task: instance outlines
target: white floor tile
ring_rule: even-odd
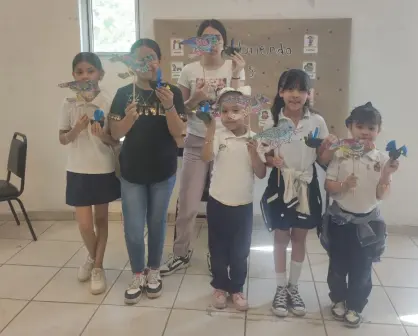
[[[360,328],[354,330],[349,328],[344,327],[341,323],[328,321],[329,322],[325,322],[327,333],[328,336],[349,336],[353,335],[360,336],[369,336],[373,335],[386,336],[407,336],[406,332],[402,326],[387,325],[377,324],[371,324],[363,323]]]
[[[27,240],[5,239],[0,239],[0,264],[4,263],[20,251],[31,242],[31,240]]]
[[[274,316],[271,311],[271,307],[276,288],[276,279],[262,279],[250,278],[248,286],[248,297],[250,308],[248,312],[249,315],[269,315]],[[320,307],[319,305],[317,296],[313,282],[299,282],[299,289],[301,296],[305,303],[307,309],[307,313],[306,317],[312,319],[321,319]],[[291,313],[288,314],[291,318]]]
[[[7,264],[29,265],[42,266],[48,266],[61,267],[65,265],[81,247],[83,243],[77,242],[53,241],[38,241],[30,244],[8,261]]]
[[[123,242],[113,242],[107,244],[103,264],[105,269],[123,270],[125,267],[129,259],[127,251],[126,246]],[[87,249],[83,246],[65,265],[65,267],[78,267],[84,263],[88,254]]]
[[[371,294],[369,298],[369,302],[365,308],[363,315],[365,322],[384,324],[400,324],[397,314],[383,288],[379,286],[374,286]],[[318,294],[324,319],[329,320],[333,320],[330,310],[331,308],[331,302],[328,295],[329,291],[328,285],[325,283],[316,283],[316,287]]]
[[[387,246],[385,251],[383,257],[388,258],[401,258],[414,259],[418,259],[418,247],[412,240],[412,239],[406,236],[393,235],[389,235],[387,239]]]
[[[0,332],[26,305],[29,301],[20,300],[0,299]]]
[[[49,267],[10,265],[3,265],[0,269],[0,298],[4,298],[28,300],[32,299],[48,282],[58,271],[58,268]]]
[[[204,336],[222,335],[239,336],[244,335],[245,320],[243,314],[226,313],[216,312],[207,313],[202,311],[184,310],[175,309],[171,313],[164,336],[197,336],[195,335]]]
[[[149,308],[141,307],[134,307],[112,306],[102,305],[98,310],[89,324],[81,336],[112,336],[116,335],[131,336],[145,335],[150,336],[162,336],[170,310],[166,309]]]
[[[208,251],[204,249],[195,249],[192,256],[190,265],[187,269],[186,273],[189,274],[201,275],[205,275],[209,276],[210,275],[208,267],[207,259]]]
[[[269,317],[269,318],[253,316],[248,316],[247,321],[246,336],[259,336],[261,335],[266,336],[289,335],[298,335],[321,336],[326,336],[323,322],[318,320],[300,319],[282,319],[275,317]]]
[[[25,240],[31,240],[33,239],[26,221],[21,220],[21,225],[19,226],[13,221],[7,222],[0,226],[0,238],[14,239]],[[49,221],[32,221],[32,225],[35,232],[38,237],[44,232],[51,226],[56,222]]]
[[[374,265],[374,268],[383,286],[408,287],[418,287],[418,260],[400,259],[382,258],[381,262]]]
[[[68,241],[81,242],[83,241],[79,231],[78,224],[76,221],[59,221],[61,222],[56,222],[42,234],[39,238],[39,240],[49,240]]]
[[[386,290],[390,299],[396,310],[402,323],[406,325],[414,326],[418,326],[418,289],[412,288],[401,288],[387,287]]]
[[[50,335],[71,336],[80,334],[97,308],[95,305],[87,305],[64,303],[30,302],[24,309],[1,334],[3,336],[19,336],[23,335],[40,336]]]
[[[77,268],[62,268],[57,274],[40,293],[36,296],[35,300],[40,301],[60,302],[83,303],[100,304],[104,298],[106,293],[98,295],[92,295],[90,292],[90,282],[80,283],[77,279]],[[107,286],[107,292],[116,280],[120,273],[120,271],[112,270],[106,270]]]
[[[406,327],[406,330],[408,334],[408,336],[418,336],[418,327]]]
[[[143,306],[163,308],[172,308],[180,287],[181,282],[183,278],[183,275],[172,274],[171,276],[163,278],[163,291],[161,297],[154,299],[148,299],[144,293],[141,298],[137,305],[138,306]],[[124,300],[124,293],[132,278],[132,273],[128,271],[124,271],[120,276],[104,300],[104,304],[117,305],[125,305]]]

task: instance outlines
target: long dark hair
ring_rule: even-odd
[[[271,110],[272,116],[273,116],[274,126],[277,126],[278,122],[279,115],[281,111],[285,106],[284,99],[280,95],[280,90],[290,90],[297,89],[306,92],[310,92],[311,88],[311,84],[309,76],[305,71],[298,69],[292,69],[282,73],[279,79],[278,84],[277,94],[274,100]],[[305,108],[309,107],[310,102],[308,98],[305,104]],[[311,109],[310,108],[311,112],[317,112]]]

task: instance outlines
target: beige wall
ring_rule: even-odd
[[[383,205],[383,211],[389,224],[418,225],[415,196],[418,185],[415,174],[418,161],[417,152],[414,148],[418,142],[416,127],[418,120],[413,101],[418,90],[416,61],[418,57],[418,46],[416,42],[418,1],[414,0],[316,0],[313,8],[308,0],[214,0],[210,1],[192,0],[141,0],[141,36],[153,37],[153,18],[230,18],[234,19],[251,18],[308,18],[353,17],[353,33],[351,63],[350,107],[370,100],[382,110],[385,126],[379,144],[383,145],[390,139],[409,144],[410,154],[408,159],[402,159],[402,166],[394,181],[393,189],[389,199]],[[59,109],[64,93],[56,88],[56,83],[69,79],[71,58],[80,50],[77,0],[0,0],[0,39],[2,46],[0,57],[0,97],[2,104],[0,112],[0,162],[5,166],[10,138],[16,129],[29,136],[29,152],[27,189],[23,198],[30,210],[47,210],[64,209],[65,168],[65,150],[57,142],[57,124]],[[112,92],[125,83],[116,76],[120,66],[104,61],[107,73],[103,84],[108,91]],[[257,182],[255,200],[257,204],[266,182]],[[7,208],[0,205],[0,212]],[[171,207],[174,209],[175,194]]]

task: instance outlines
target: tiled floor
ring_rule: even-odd
[[[231,307],[222,313],[209,308],[210,285],[206,264],[206,248],[207,230],[204,224],[198,231],[192,266],[185,272],[166,278],[164,282],[164,292],[161,298],[154,300],[142,299],[135,307],[126,307],[123,302],[123,293],[130,278],[128,258],[124,242],[122,224],[111,222],[105,265],[107,270],[108,290],[104,295],[94,296],[89,293],[87,284],[79,284],[76,279],[77,267],[86,255],[75,222],[33,222],[39,238],[38,242],[31,242],[29,232],[23,222],[20,228],[14,222],[0,223],[0,336],[19,335],[69,335],[105,335],[192,336],[220,335],[247,336],[285,334],[319,336],[371,335],[388,336],[418,336],[418,239],[404,236],[390,236],[388,249],[382,262],[375,265],[373,277],[374,287],[365,315],[366,322],[359,330],[348,330],[330,319],[328,293],[326,282],[327,258],[313,233],[309,236],[307,260],[302,271],[300,288],[308,309],[306,319],[294,318],[278,319],[271,314],[269,309],[275,287],[271,240],[270,235],[261,228],[254,231],[249,267],[249,277],[246,288],[251,308],[247,314],[235,312]],[[173,226],[168,226],[165,258],[171,250]]]

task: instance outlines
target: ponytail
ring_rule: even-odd
[[[278,124],[279,115],[282,109],[285,105],[284,101],[282,97],[280,97],[279,93],[277,93],[272,106],[271,111],[274,123],[274,127],[276,127]]]

